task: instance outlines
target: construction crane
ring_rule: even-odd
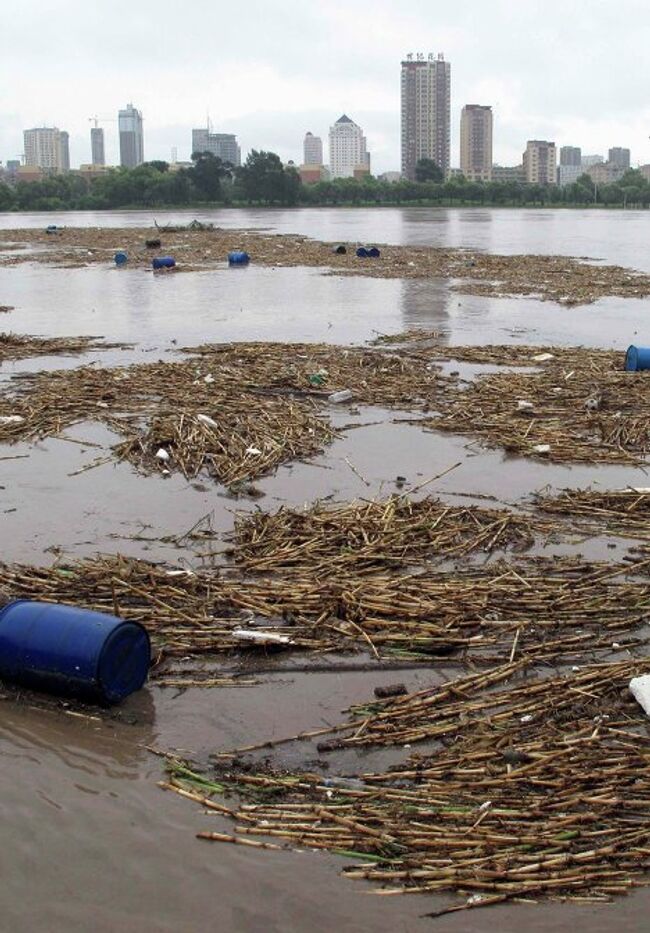
[[[93,122],[95,128],[99,128],[99,123],[112,122],[117,122],[116,118],[106,117],[100,117],[96,115],[88,118],[89,122]]]

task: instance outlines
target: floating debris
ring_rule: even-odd
[[[102,337],[86,336],[54,338],[48,338],[8,333],[0,333],[0,363],[10,360],[18,360],[31,357],[46,355],[58,356],[63,355],[76,355],[94,350],[127,349],[130,345],[122,343],[106,343]]]
[[[437,740],[434,751],[414,752],[387,771],[366,772],[337,781],[316,772],[290,773],[272,768],[267,760],[275,741],[265,744],[266,765],[262,771],[250,759],[242,770],[241,753],[215,756],[214,774],[202,774],[173,759],[168,762],[170,780],[162,785],[208,809],[214,808],[236,823],[234,838],[245,841],[250,834],[302,849],[327,849],[354,863],[343,870],[347,877],[382,883],[381,895],[456,892],[462,900],[432,913],[431,917],[520,898],[607,901],[648,882],[647,820],[650,809],[650,776],[647,765],[650,743],[645,716],[626,700],[628,682],[648,670],[648,661],[599,664],[562,677],[521,678],[521,665],[509,665],[388,701],[373,701],[371,709],[353,710],[350,722],[294,737],[305,742],[329,731],[343,744],[370,748]],[[236,794],[239,802],[226,806],[213,798]]]
[[[164,234],[164,247],[177,257],[184,271],[217,267],[232,252],[245,250],[254,254],[257,265],[317,267],[333,273],[389,278],[445,279],[454,281],[452,287],[466,294],[513,297],[525,296],[554,301],[566,307],[589,303],[606,296],[643,297],[650,295],[650,275],[613,265],[595,265],[583,259],[543,255],[497,255],[458,248],[441,248],[421,246],[381,246],[381,262],[357,263],[355,244],[324,243],[298,235],[270,234],[257,231],[223,230],[195,221],[186,227],[176,226],[157,227],[147,230],[140,228],[61,228],[56,237],[49,236],[45,230],[19,229],[2,231],[0,249],[17,243],[24,251],[0,254],[0,264],[13,265],[24,262],[44,262],[66,267],[109,262],[118,248],[128,252],[130,266],[145,267],[151,262],[145,242]]]

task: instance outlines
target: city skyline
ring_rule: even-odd
[[[443,50],[453,69],[451,109],[451,165],[458,166],[461,106],[474,102],[492,106],[495,120],[494,161],[506,166],[517,163],[528,139],[553,139],[558,146],[575,141],[587,152],[606,152],[611,145],[631,148],[635,162],[650,163],[650,107],[644,98],[649,69],[643,51],[650,36],[638,2],[622,0],[615,11],[601,7],[578,21],[578,35],[570,40],[552,25],[570,16],[572,5],[549,0],[543,6],[533,2],[515,7],[499,0],[484,9],[463,0],[433,17],[429,3],[413,0],[405,14],[395,15],[394,6],[383,0],[374,3],[372,21],[336,0],[323,9],[279,0],[270,19],[265,4],[251,1],[245,37],[237,22],[225,22],[217,7],[195,0],[189,17],[180,20],[172,2],[143,0],[136,10],[117,0],[111,15],[64,0],[42,38],[37,27],[42,8],[33,0],[23,0],[20,16],[4,23],[0,43],[0,156],[4,162],[23,152],[22,130],[38,125],[65,126],[70,134],[71,162],[76,165],[89,162],[88,117],[95,113],[112,115],[131,98],[146,118],[146,158],[170,160],[174,145],[181,160],[188,158],[192,127],[204,125],[208,109],[219,132],[236,134],[244,153],[262,146],[298,163],[305,130],[324,137],[333,119],[346,111],[364,128],[376,173],[400,167],[399,84],[395,65],[409,52],[419,48]],[[106,162],[119,163],[116,126],[105,126]],[[58,49],[45,83],[38,75],[50,47]],[[625,60],[625,69],[602,68],[603,61]],[[631,15],[636,29],[626,28]]]

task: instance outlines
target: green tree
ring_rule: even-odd
[[[250,203],[259,202],[268,204],[279,203],[290,205],[297,203],[301,187],[300,177],[293,167],[285,169],[278,155],[272,152],[252,150],[249,154],[244,165],[237,169],[236,174],[238,185],[243,197]]]
[[[193,167],[188,170],[189,179],[200,200],[219,201],[222,197],[222,182],[232,177],[233,166],[212,153],[207,152],[196,152],[192,154]]]
[[[444,176],[442,171],[436,162],[429,158],[423,158],[417,161],[415,168],[415,177],[417,182],[425,182],[430,181],[440,183],[444,181]]]

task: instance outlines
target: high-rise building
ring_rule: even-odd
[[[442,54],[436,56],[419,53],[415,56],[410,53],[401,64],[401,156],[402,176],[414,181],[416,164],[422,158],[434,160],[446,178],[450,167],[451,120],[450,113],[451,67]]]
[[[67,171],[70,165],[69,152],[69,140],[68,133],[55,127],[41,127],[24,130],[25,165],[31,167],[54,173]]]
[[[558,185],[561,187],[577,182],[581,175],[584,174],[584,170],[580,164],[560,164],[557,169],[557,177]]]
[[[582,156],[580,147],[568,146],[564,146],[560,148],[560,166],[574,166],[581,167],[581,162]]]
[[[303,163],[306,165],[323,165],[323,152],[322,139],[308,131],[305,136],[303,146]]]
[[[143,163],[144,159],[143,132],[143,123],[142,114],[129,103],[125,109],[118,112],[118,119],[120,154],[120,165],[129,168],[133,168]]]
[[[631,156],[630,149],[618,147],[609,148],[608,157],[608,162],[625,171],[630,168],[630,158]]]
[[[362,171],[368,172],[370,168],[370,156],[367,150],[367,143],[362,129],[344,113],[329,130],[329,148],[330,170],[331,178],[354,177]]]
[[[61,141],[61,170],[65,172],[70,171],[69,135],[67,131],[61,131],[60,137]]]
[[[104,129],[96,126],[91,128],[91,164],[96,165],[105,165]]]
[[[581,160],[581,164],[582,168],[588,168],[594,165],[605,162],[603,155],[594,154],[592,155],[586,155],[582,156]]]
[[[557,181],[556,160],[556,148],[554,142],[532,140],[527,142],[527,147],[523,155],[523,164],[526,180],[529,184],[548,185],[555,185]]]
[[[461,115],[460,142],[460,163],[461,171],[468,180],[477,181],[490,181],[492,177],[493,116],[491,107],[480,105],[466,105],[463,109]]]
[[[227,162],[238,168],[241,164],[241,151],[235,135],[223,133],[212,133],[209,127],[205,129],[192,129],[192,154],[199,152],[209,152],[218,157],[224,162]]]

